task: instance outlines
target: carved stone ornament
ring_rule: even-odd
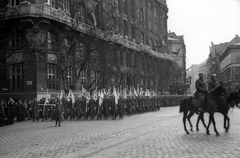
[[[30,49],[37,50],[41,50],[43,45],[46,40],[46,33],[44,31],[40,30],[38,30],[38,32],[36,27],[33,27],[33,29],[27,32],[26,39],[27,37],[27,41],[29,45]]]

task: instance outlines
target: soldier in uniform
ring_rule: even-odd
[[[101,100],[100,96],[96,103],[97,105],[97,120],[101,119],[99,120],[103,119],[102,118],[104,108],[103,107],[103,103],[101,102],[103,98]]]
[[[94,118],[94,111],[95,101],[93,97],[94,96],[91,96],[89,102],[89,107],[90,115],[90,119],[93,120]]]
[[[80,111],[81,107],[81,101],[79,97],[77,98],[76,99],[74,104],[76,111],[76,120],[80,120],[80,118],[81,112],[80,114],[81,110]]]
[[[60,98],[57,98],[55,102],[56,107],[55,105],[54,119],[55,121],[55,126],[61,126],[61,121],[63,121],[63,110],[64,112],[63,106],[60,100]]]
[[[111,108],[110,112],[111,110],[111,115],[113,120],[116,119],[117,114],[117,110],[116,106],[117,106],[115,102],[115,96],[111,96],[109,99],[109,104]]]
[[[32,104],[32,109],[31,107],[33,114],[33,121],[34,123],[36,119],[38,122],[39,118],[39,111],[38,102],[36,98],[34,98],[34,101],[33,99],[31,106]]]
[[[138,109],[138,113],[142,113],[143,108],[143,104],[141,96],[140,95],[137,99]]]
[[[124,100],[123,96],[120,96],[118,100],[118,111],[119,119],[122,119],[123,117],[124,104]]]
[[[212,74],[211,76],[211,80],[208,84],[208,90],[210,91],[216,87],[217,87],[218,83],[216,79],[217,77],[217,75],[216,74]]]
[[[75,109],[74,104],[72,99],[71,97],[68,103],[68,107],[70,111],[70,120],[74,120],[75,118]]]
[[[4,126],[5,125],[4,120],[5,112],[4,107],[4,103],[1,99],[0,102],[0,126]]]
[[[103,104],[102,102],[104,114],[105,119],[108,119],[109,115],[110,117],[109,106],[109,100],[108,96],[105,96],[103,99]]]
[[[196,107],[197,107],[200,112],[202,111],[202,106],[205,102],[206,104],[206,96],[208,93],[208,91],[204,82],[204,75],[203,73],[199,73],[199,79],[197,79],[195,83],[196,91],[195,98],[194,96],[193,102]]]

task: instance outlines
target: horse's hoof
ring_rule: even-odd
[[[193,129],[189,130],[192,132],[193,132]]]
[[[196,131],[199,131],[199,128],[197,128]]]
[[[190,134],[187,130],[186,133],[186,134]]]
[[[220,136],[220,134],[218,133],[216,133],[216,136]]]
[[[207,135],[210,135],[210,132],[206,132]]]

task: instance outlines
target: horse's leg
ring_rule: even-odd
[[[209,127],[210,127],[212,119],[211,121],[211,114],[209,114],[209,120],[208,124],[206,128],[206,131],[207,135],[210,135]]]
[[[190,110],[190,112],[187,117],[188,121],[190,125],[190,131],[194,132],[193,131],[193,128],[191,127],[193,127],[190,119],[193,115],[194,113],[195,112]]]
[[[196,131],[199,131],[199,127],[198,129],[199,122],[201,118],[200,119],[201,115],[200,113],[197,119],[196,127]]]
[[[225,131],[225,132],[229,132],[230,124],[230,120],[227,114],[225,117],[226,126]]]
[[[224,126],[225,132],[229,132],[230,122],[230,118],[228,117],[228,113],[222,113],[224,116]]]
[[[196,126],[197,131],[199,131],[198,124],[199,126],[199,121],[201,120],[206,130],[207,127],[204,120],[204,113],[201,112],[198,117],[197,123]]]
[[[210,113],[210,117],[209,115],[210,119],[209,123],[210,122],[212,122],[214,127],[214,130],[217,136],[219,136],[219,132],[217,131],[216,126],[214,115],[214,113]],[[208,133],[209,131],[209,129],[210,123],[207,129]]]
[[[227,127],[227,131],[225,130],[227,133],[229,131],[230,125],[230,118],[228,116],[228,109],[226,112],[227,119],[226,117],[228,123]]]
[[[188,111],[183,111],[183,120],[182,118],[184,126],[184,130],[186,131],[186,134],[190,134],[186,127],[186,120]]]

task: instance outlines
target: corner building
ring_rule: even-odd
[[[100,1],[92,0],[14,0],[4,0],[0,2],[0,12],[1,32],[5,32],[2,36],[2,42],[0,42],[1,52],[1,68],[0,75],[1,79],[0,88],[0,99],[9,99],[10,96],[14,99],[31,99],[35,97],[39,99],[45,96],[46,92],[54,98],[62,90],[71,89],[76,94],[83,88],[88,89],[103,88],[107,89],[112,86],[123,88],[128,87],[139,87],[145,89],[153,89],[160,94],[162,94],[169,89],[171,72],[171,67],[173,60],[168,50],[167,15],[168,11],[166,0],[104,0]],[[76,56],[84,56],[88,50],[94,48],[94,54],[102,55],[100,60],[96,60],[102,64],[94,67],[94,63],[89,62],[79,71],[79,67],[75,65],[68,68],[62,76],[56,66],[63,67],[67,58],[71,62],[81,59]],[[68,58],[61,57],[62,52],[71,49],[72,57]],[[69,39],[74,34],[75,44],[72,48],[73,43]],[[92,45],[88,49],[86,45]],[[61,58],[61,62],[56,61]]]

